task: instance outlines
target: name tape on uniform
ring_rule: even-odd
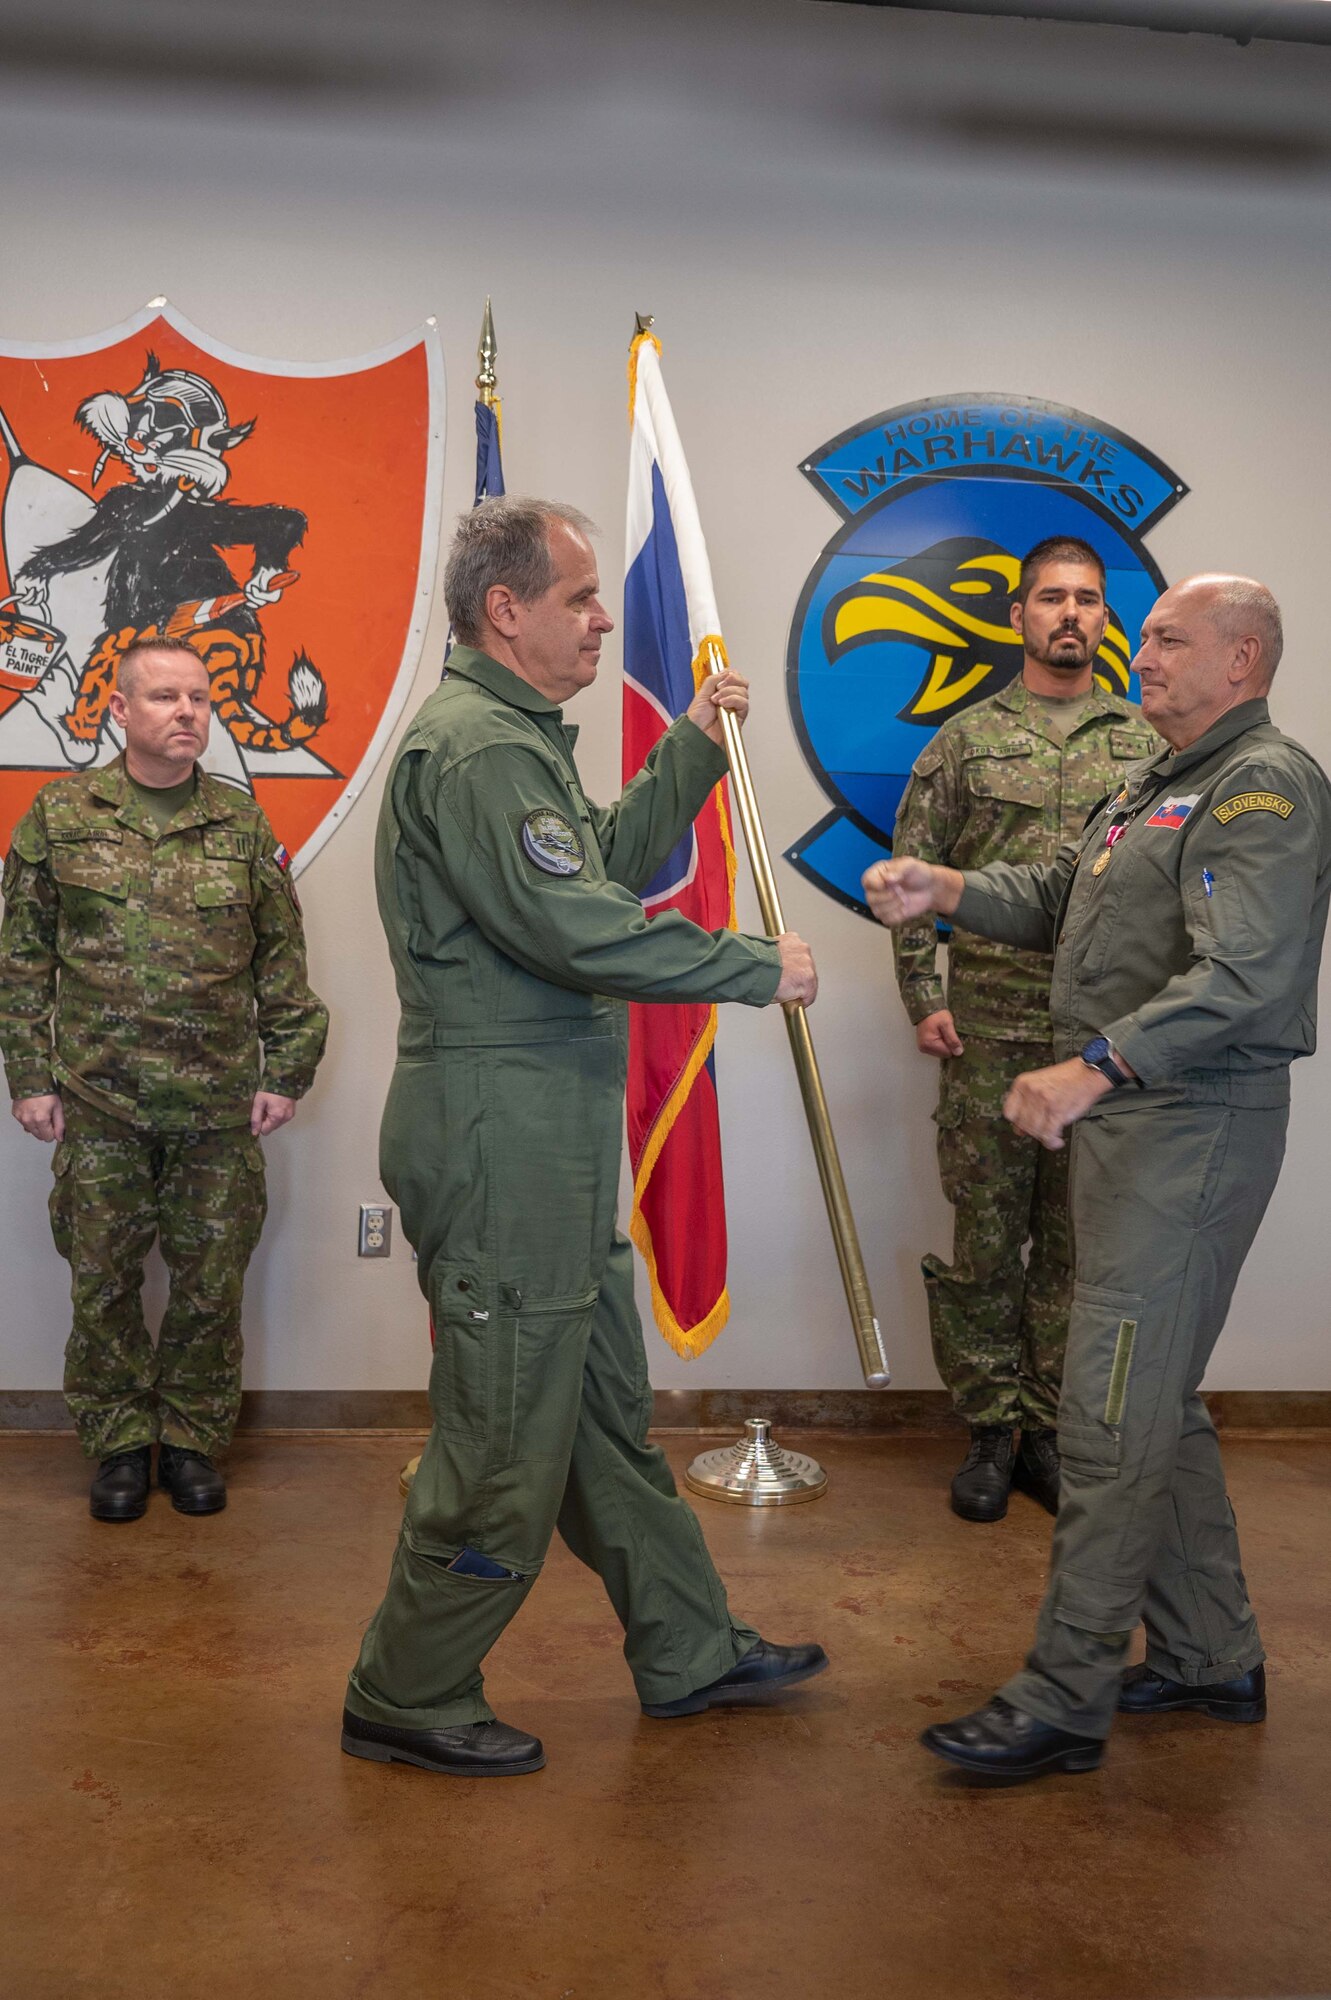
[[[1215,818],[1222,824],[1227,824],[1234,818],[1246,812],[1263,811],[1274,813],[1286,821],[1295,809],[1295,804],[1281,795],[1267,791],[1251,791],[1236,795],[1212,810]]]

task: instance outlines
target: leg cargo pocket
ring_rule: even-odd
[[[1131,1392],[1133,1362],[1144,1314],[1144,1296],[1077,1282],[1074,1291],[1058,1420],[1059,1451],[1065,1467],[1075,1476],[1095,1480],[1117,1479],[1122,1459],[1122,1430]]]

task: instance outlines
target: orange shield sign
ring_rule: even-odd
[[[399,345],[341,364],[267,362],[221,347],[160,301],[123,325],[81,344],[0,347],[0,851],[44,782],[112,760],[122,744],[108,705],[119,657],[140,634],[188,636],[209,668],[214,716],[204,768],[257,796],[298,869],[312,858],[359,794],[408,696],[424,633],[437,554],[444,426],[442,353],[432,324]]]

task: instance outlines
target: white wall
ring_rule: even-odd
[[[603,578],[618,603],[626,457],[624,357],[635,308],[657,314],[676,414],[690,449],[732,655],[756,684],[749,745],[777,853],[824,809],[794,741],[782,693],[786,632],[798,592],[834,521],[796,468],[811,447],[889,403],[997,387],[1075,404],[1155,449],[1193,488],[1149,543],[1167,575],[1233,565],[1268,579],[1288,613],[1277,718],[1325,759],[1331,750],[1323,575],[1328,259],[1327,51],[772,1],[644,8],[463,0],[433,14],[394,0],[367,12],[287,10],[284,34],[304,23],[332,78],[301,89],[265,71],[263,12],[191,8],[192,36],[225,40],[250,83],[192,84],[105,45],[177,10],[101,5],[96,38],[81,42],[75,4],[51,3],[27,62],[0,77],[0,339],[57,341],[116,322],[160,291],[219,339],[255,353],[317,360],[362,354],[437,313],[450,372],[446,519],[470,500],[472,362],[483,295],[494,294],[511,486],[576,499],[604,524]],[[370,858],[382,764],[366,795],[302,879],[314,981],[334,1011],[330,1057],[294,1128],[268,1143],[273,1214],[249,1284],[247,1385],[278,1388],[415,1386],[425,1375],[424,1312],[405,1245],[387,1265],[354,1258],[356,1204],[376,1195],[375,1129],[392,1057],[395,1000],[373,913]],[[725,1014],[718,1048],[730,1195],[732,1326],[704,1359],[686,1365],[648,1334],[661,1386],[851,1387],[860,1379],[779,1016]],[[933,1385],[917,1257],[949,1245],[928,1120],[933,1084],[894,995],[886,938],[780,865],[788,919],[816,943],[825,988],[812,1020],[897,1385]],[[1244,1278],[1213,1387],[1331,1386],[1319,1246],[1331,1124],[1331,1063],[1300,1065],[1286,1175]],[[46,1157],[9,1122],[0,1129],[1,1385],[57,1387],[67,1314],[65,1276],[45,1234]],[[612,640],[601,685],[579,703],[580,755],[593,796],[616,791],[619,711]],[[434,685],[444,633],[438,608],[416,696]],[[356,84],[370,56],[388,73]]]

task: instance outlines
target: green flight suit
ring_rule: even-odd
[[[479,1665],[539,1574],[553,1530],[601,1577],[625,1631],[625,1653],[643,1701],[672,1700],[725,1673],[757,1637],[732,1619],[692,1510],[677,1496],[665,1457],[645,1440],[652,1404],[629,1246],[616,1227],[629,999],[771,1002],[780,979],[779,953],[771,941],[700,929],[671,911],[648,923],[638,897],[726,770],[725,756],[688,719],[677,720],[614,808],[595,808],[583,795],[561,711],[516,674],[478,651],[460,646],[406,734],[385,788],[376,849],[376,887],[402,1005],[397,1060],[381,1127],[381,1173],[417,1254],[436,1339],[429,1389],[434,1423],[408,1500],[384,1602],[371,1621],[349,1682],[348,1706],[362,1718],[412,1728],[490,1719]]]
[[[60,1092],[67,1131],[54,1153],[51,1222],[57,1248],[71,1265],[73,1326],[65,1358],[65,1395],[85,1452],[98,1458],[156,1440],[211,1453],[228,1443],[240,1407],[242,1279],[265,1218],[264,1164],[248,1125],[257,1088],[295,1098],[308,1090],[325,1044],[328,1013],[308,986],[300,909],[266,817],[253,797],[200,772],[195,790],[163,827],[134,790],[121,760],[45,785],[16,829],[4,873],[5,914],[0,939],[0,1039],[13,1098]],[[144,1261],[158,1232],[172,1287],[156,1347],[145,1328],[140,1296]]]
[[[958,933],[949,937],[947,996],[935,962],[938,933],[932,920],[892,934],[898,984],[912,1023],[948,1007],[965,1051],[940,1062],[936,1147],[943,1191],[955,1214],[951,1264],[931,1253],[922,1259],[935,1364],[959,1415],[968,1425],[1054,1426],[1071,1299],[1067,1158],[1015,1132],[1002,1116],[1002,1101],[1017,1074],[1050,1064],[1049,955]],[[946,721],[917,758],[897,816],[894,851],[957,868],[981,868],[994,859],[1033,864],[1051,863],[1063,842],[1077,838],[1091,808],[1160,742],[1135,705],[1095,685],[1065,738],[1050,707],[1018,681]]]
[[[1048,1588],[1028,1664],[1001,1692],[1015,1706],[1062,1729],[1100,1738],[1108,1733],[1132,1628],[1144,1617],[1149,1666],[1189,1686],[1221,1682],[1251,1669],[1265,1657],[1245,1585],[1214,1429],[1198,1392],[1243,1263],[1279,1175],[1288,1111],[1290,1062],[1315,1048],[1316,985],[1331,886],[1331,785],[1307,752],[1271,725],[1265,701],[1248,701],[1225,714],[1195,745],[1145,762],[1048,868],[995,865],[967,874],[955,924],[1016,946],[1055,950],[1051,1011],[1057,1060],[1067,1059],[1095,1035],[1108,1035],[1141,1081],[1104,1096],[1071,1132],[1075,1286],[1058,1429],[1063,1478]]]

